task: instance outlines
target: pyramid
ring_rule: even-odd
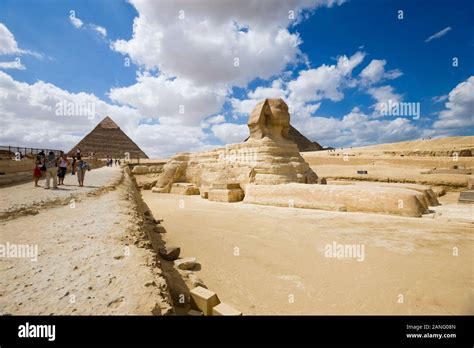
[[[76,154],[77,148],[80,148],[82,156],[87,156],[92,152],[96,158],[105,158],[109,157],[114,158],[125,158],[125,153],[129,153],[131,159],[142,158],[149,158],[119,127],[111,118],[107,116],[88,134],[75,146],[68,152],[68,156],[72,156]]]
[[[320,144],[316,142],[312,142],[308,139],[295,128],[291,125],[290,128],[288,135],[291,140],[295,143],[296,143],[300,152],[311,151],[318,151],[323,150],[323,148]]]

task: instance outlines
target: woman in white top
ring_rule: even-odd
[[[67,158],[66,154],[62,154],[60,158],[59,159],[59,165],[58,172],[59,184],[57,185],[64,185],[64,179],[66,174],[67,166],[69,165],[69,161]]]

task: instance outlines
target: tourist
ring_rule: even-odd
[[[84,161],[83,161],[81,157],[78,157],[78,160],[76,165],[76,169],[79,186],[82,187],[84,186],[84,182],[85,174],[86,171],[90,171],[90,167],[88,163]]]
[[[61,151],[61,155],[59,158],[59,165],[58,172],[59,184],[57,185],[64,185],[64,179],[66,174],[67,168],[67,167],[69,164],[69,160],[67,159],[67,155],[65,154]]]
[[[37,158],[35,161],[35,165],[33,175],[34,173],[35,187],[39,187],[38,182],[42,175],[42,171],[41,168],[43,165],[42,161],[37,157]]]
[[[81,155],[81,150],[82,149],[78,148],[76,150],[76,157],[82,156]]]
[[[75,175],[75,168],[76,160],[76,156],[71,157],[73,158],[72,164],[71,167],[71,175]]]
[[[41,164],[40,166],[41,176],[45,176],[46,170],[45,162],[46,156],[44,150],[41,150],[37,155],[37,159],[40,163]]]
[[[53,180],[53,189],[57,189],[57,159],[53,151],[50,151],[48,155],[45,160],[46,174],[46,184],[45,189],[49,189],[50,187],[50,183],[51,177]]]

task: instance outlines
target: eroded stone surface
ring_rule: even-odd
[[[294,183],[276,185],[247,185],[244,203],[248,203],[289,207],[356,212],[366,212],[418,217],[429,212],[427,200],[423,193],[412,189],[395,187],[352,185],[305,185]]]

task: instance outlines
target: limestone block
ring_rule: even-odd
[[[191,303],[194,307],[202,312],[206,316],[212,315],[212,309],[220,303],[220,301],[216,293],[202,287],[196,287],[190,291],[191,299]]]
[[[180,248],[179,247],[169,246],[163,246],[159,248],[159,254],[163,259],[168,261],[172,261],[176,260],[179,256],[180,252]]]
[[[469,203],[473,204],[474,202],[474,191],[461,191],[459,197],[458,202],[461,203]]]
[[[293,183],[277,185],[248,185],[243,203],[248,203],[289,207],[358,212],[378,213],[407,216],[417,217],[430,212],[423,193],[410,189],[394,187],[352,185],[308,185]]]
[[[149,166],[149,173],[161,173],[163,170],[163,166],[153,165],[154,166]]]
[[[209,188],[208,188],[201,186],[200,191],[201,198],[206,199],[208,199]]]
[[[227,304],[221,302],[221,303],[212,308],[212,315],[215,316],[241,316],[242,312],[239,311]]]
[[[243,200],[245,195],[243,190],[239,188],[240,189],[215,189],[211,188],[209,191],[208,197],[209,201],[228,202],[238,202]]]
[[[197,265],[195,257],[190,257],[186,258],[180,259],[174,261],[175,266],[179,269],[184,270],[188,270],[193,268]]]
[[[138,165],[134,167],[132,171],[132,174],[139,175],[148,174],[149,172],[149,167],[144,165]]]
[[[172,185],[172,187],[170,193],[176,194],[187,195],[199,195],[199,190],[194,184],[184,183],[176,183]]]
[[[368,183],[358,183],[357,186],[367,186],[371,187],[375,186],[384,187],[395,187],[413,190],[422,194],[426,206],[438,206],[439,204],[438,199],[437,201],[437,196],[432,189],[428,186],[416,184],[400,183],[377,183],[376,185]]]

